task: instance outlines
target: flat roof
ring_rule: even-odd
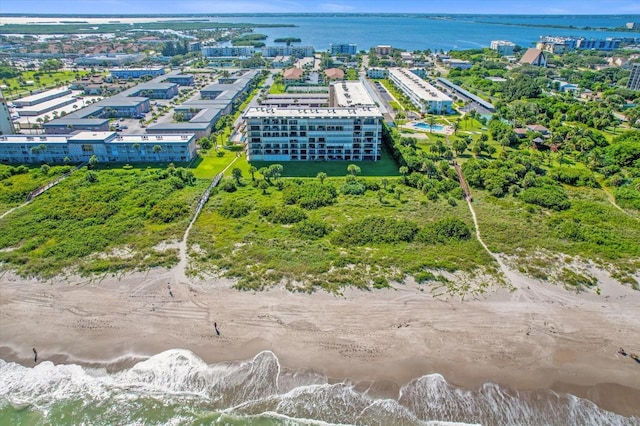
[[[47,90],[47,91],[14,100],[13,102],[17,105],[24,103],[32,103],[51,96],[56,96],[60,97],[73,92],[67,88],[56,88],[58,89]]]
[[[367,106],[374,106],[375,103],[364,86],[360,81],[344,81],[346,82],[335,83],[330,86],[334,91],[334,100],[337,106],[344,107]]]
[[[23,107],[18,109],[18,113],[27,112],[34,112],[39,114],[37,115],[43,114],[45,110],[55,109],[58,107],[62,107],[70,104],[76,102],[76,100],[70,97],[64,96],[63,97],[59,97],[32,105]]]
[[[102,142],[117,135],[117,133],[112,131],[104,132],[81,131],[67,138],[69,142],[88,141]]]
[[[153,71],[162,70],[165,68],[162,66],[157,66],[155,67],[148,67],[128,68],[112,68],[108,71],[112,72],[117,71],[115,72],[122,71]]]
[[[56,135],[39,135],[35,136],[31,135],[0,135],[0,143],[33,143],[37,144],[46,142],[47,143],[66,143],[68,139],[64,136]]]
[[[107,119],[94,118],[90,118],[70,117],[66,116],[59,119],[54,120],[50,122],[43,124],[43,127],[52,127],[72,125],[92,125],[99,126],[110,121]]]
[[[452,102],[451,98],[440,91],[430,84],[413,73],[404,69],[394,68],[389,70],[389,74],[394,76],[405,85],[416,95],[420,98],[429,101],[447,101]]]
[[[304,118],[343,118],[364,117],[368,118],[377,117],[382,117],[380,110],[376,107],[344,108],[328,108],[324,107],[320,108],[283,108],[253,107],[246,110],[244,118],[268,118],[273,117]]]
[[[147,131],[173,130],[185,130],[183,131],[192,130],[205,130],[213,124],[211,122],[203,121],[201,122],[197,122],[161,123],[154,124],[147,127]]]

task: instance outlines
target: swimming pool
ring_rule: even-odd
[[[444,126],[440,125],[434,125],[433,128],[431,126],[427,124],[422,122],[419,122],[414,124],[414,126],[421,129],[430,130],[440,131],[444,129]]]

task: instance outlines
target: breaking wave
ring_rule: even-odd
[[[357,390],[350,382],[330,383],[327,377],[311,371],[283,371],[275,354],[268,351],[259,353],[251,360],[213,364],[209,365],[192,352],[185,350],[168,350],[120,372],[110,373],[104,369],[88,368],[73,364],[59,365],[46,361],[32,368],[0,360],[0,419],[3,424],[173,424],[198,423],[287,425],[292,424],[324,425],[329,424],[382,425],[521,424],[570,424],[639,425],[640,419],[624,417],[601,409],[591,402],[568,394],[558,394],[551,391],[515,391],[490,383],[472,391],[450,385],[441,375],[433,374],[420,377],[403,386],[397,399],[379,399]]]

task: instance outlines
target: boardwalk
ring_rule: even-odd
[[[459,182],[463,190],[465,198],[469,201],[472,201],[472,198],[470,190],[468,185],[463,175],[460,167],[458,163],[454,161],[454,167],[456,171],[458,176]]]

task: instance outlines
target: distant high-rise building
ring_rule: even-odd
[[[330,54],[333,56],[337,55],[342,54],[356,55],[357,51],[357,45],[355,44],[332,43],[330,46]]]
[[[14,134],[15,131],[7,104],[1,91],[0,92],[0,134],[5,135],[10,134]]]
[[[634,63],[626,87],[629,89],[636,91],[640,90],[640,63]]]

